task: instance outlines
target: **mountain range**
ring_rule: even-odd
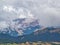
[[[9,27],[2,29],[0,29],[0,43],[8,43],[8,42],[12,43],[17,42],[15,43],[27,42],[25,41],[32,42],[40,41],[53,42],[60,42],[60,28],[52,27],[44,27],[40,25],[39,26],[38,20],[30,19],[33,21],[28,22],[30,21],[26,21],[26,19],[15,19],[17,20],[13,20],[14,24],[14,25],[9,24]]]

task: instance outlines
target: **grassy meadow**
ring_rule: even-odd
[[[27,42],[23,43],[3,43],[5,44],[0,43],[0,45],[60,45],[60,42],[51,42],[53,43],[49,42]]]

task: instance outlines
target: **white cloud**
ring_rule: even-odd
[[[60,20],[59,19],[60,19],[60,5],[59,5],[60,4],[60,0],[19,0],[17,1],[17,0],[13,0],[11,1],[11,0],[4,1],[4,4],[2,3],[3,5],[5,5],[5,7],[4,10],[8,10],[10,12],[10,11],[15,12],[12,14],[13,16],[11,16],[11,19],[13,17],[14,18],[14,17],[20,17],[21,18],[22,17],[22,18],[31,17],[31,18],[33,17],[36,18],[37,17],[38,19],[40,19],[40,24],[44,26],[56,26],[56,25],[59,26],[60,25]],[[27,10],[27,14],[25,10]],[[22,12],[23,14],[20,14]],[[8,6],[6,7],[7,4]],[[20,15],[22,15],[21,17]],[[29,16],[27,16],[28,14]],[[35,15],[35,17],[33,15]],[[9,6],[9,5],[11,5]],[[21,8],[19,9],[19,8]],[[17,15],[19,15],[17,16]],[[5,14],[4,14],[5,15]],[[8,14],[7,15],[8,15]],[[11,14],[10,14],[11,15]],[[9,17],[10,17],[10,16]]]
[[[20,15],[19,18],[26,18],[26,16],[24,15]]]
[[[9,26],[5,21],[1,21],[3,22],[0,22],[0,29],[7,28]]]
[[[18,16],[18,18],[34,18],[33,13],[32,15],[31,11],[26,8],[18,8],[17,14]]]
[[[60,24],[60,19],[59,21],[60,15],[60,11],[57,9],[53,7],[49,7],[48,5],[43,5],[41,6],[43,10],[42,11],[43,14],[40,15],[40,24],[44,25],[45,26],[59,26]]]
[[[14,14],[15,12],[18,17],[16,18],[33,18],[34,16],[33,15],[28,9],[24,8],[17,8],[19,9],[14,8],[11,6],[5,6],[7,5],[3,6],[3,10],[6,12],[12,13],[13,12]],[[25,11],[26,11],[26,12],[25,13]]]
[[[15,11],[15,9],[11,6],[3,6],[3,10],[9,12]]]

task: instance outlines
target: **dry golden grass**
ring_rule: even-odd
[[[30,43],[28,42],[26,42],[26,45],[30,45]]]
[[[42,42],[28,42],[24,43],[19,43],[21,44],[13,43],[12,44],[10,43],[0,44],[1,45],[57,45],[56,42],[54,43]],[[60,44],[59,43],[59,45],[60,45]]]

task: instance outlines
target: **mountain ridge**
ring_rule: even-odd
[[[60,33],[58,33],[59,31],[58,32],[53,32],[51,33],[50,30],[48,30],[46,27],[44,30],[38,30],[36,32],[33,32],[31,34],[28,34],[28,35],[22,35],[23,36],[13,37],[13,36],[9,36],[10,35],[2,34],[2,37],[1,34],[0,34],[1,37],[0,38],[0,42],[3,42],[3,41],[1,41],[1,40],[3,40],[3,39],[6,40],[4,43],[10,42],[10,43],[16,42],[16,43],[27,42],[28,41],[28,42],[44,41],[44,42],[59,42],[60,41]],[[55,28],[54,30],[57,30],[58,28]],[[4,35],[7,37],[4,37]],[[60,28],[59,29],[60,30]],[[46,30],[46,31],[45,30]],[[3,38],[2,38],[3,37]]]

